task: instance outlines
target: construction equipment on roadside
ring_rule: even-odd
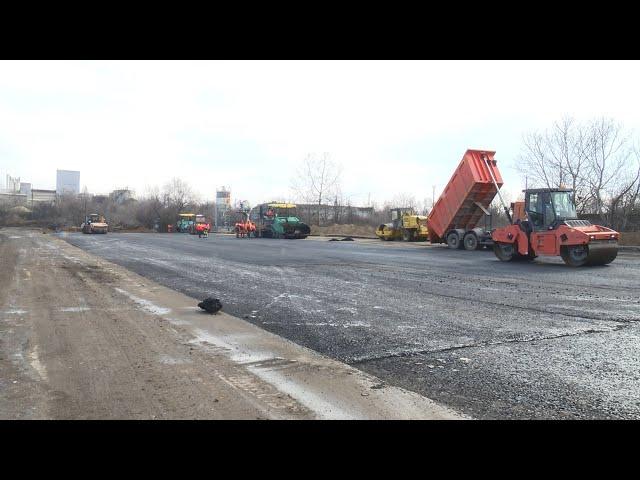
[[[205,217],[201,215],[197,215],[192,234],[197,234],[201,237],[207,237],[210,230],[210,223],[206,221]]]
[[[524,202],[513,202],[509,210],[500,192],[503,182],[494,157],[495,151],[471,150],[466,151],[461,162],[427,218],[427,224],[431,243],[446,243],[451,248],[463,248],[471,250],[492,246],[496,255],[500,260],[533,259],[540,255],[561,256],[565,263],[571,266],[600,265],[611,263],[617,257],[619,233],[611,229],[578,219],[571,195],[572,190],[564,188],[526,189]],[[497,194],[510,225],[495,229],[490,227],[491,217],[488,208]],[[478,222],[484,214],[485,228],[478,227]]]
[[[85,221],[81,224],[81,229],[84,234],[106,234],[108,231],[108,225],[104,216],[96,213],[85,215]]]
[[[179,219],[176,224],[174,232],[202,235],[205,230],[208,232],[210,231],[210,223],[206,221],[205,215],[188,213],[179,214]]]
[[[531,260],[540,255],[553,256],[560,256],[567,265],[575,267],[586,265],[604,265],[612,262],[617,257],[619,233],[609,228],[592,224],[588,221],[579,219],[571,196],[572,190],[565,188],[524,189],[525,196],[524,209],[525,219],[520,218],[513,221],[511,225],[493,230],[494,252],[501,261],[523,260]]]
[[[379,225],[375,232],[378,237],[383,240],[392,240],[401,239],[405,241],[425,241],[428,239],[427,216],[417,215],[412,208],[407,207],[405,208],[397,208],[391,209],[391,222],[386,224]]]
[[[234,228],[235,233],[237,238],[249,238],[252,234],[255,238],[256,226],[254,223],[249,220],[249,213],[242,211],[244,212],[240,212],[243,218],[239,221],[235,223]]]
[[[305,239],[310,233],[310,227],[299,219],[296,215],[296,205],[291,203],[286,203],[272,202],[259,205],[253,208],[250,213],[249,218],[255,225],[255,232],[254,236],[272,238]]]
[[[427,217],[427,226],[430,243],[446,243],[449,248],[456,249],[476,250],[493,245],[491,234],[491,214],[489,210],[490,205],[503,183],[494,158],[495,152],[468,149],[442,193]],[[484,217],[484,227],[478,225]]]
[[[209,227],[208,223],[203,225],[196,225],[196,230],[199,238],[208,238],[209,234]]]

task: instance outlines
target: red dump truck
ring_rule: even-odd
[[[503,183],[494,155],[494,151],[473,150],[469,149],[465,153],[462,159],[438,200],[433,207],[427,219],[427,225],[429,233],[429,239],[431,243],[447,243],[448,248],[474,250],[494,245],[490,234],[491,226],[486,224],[491,219],[489,207]],[[484,218],[484,227],[480,225]]]

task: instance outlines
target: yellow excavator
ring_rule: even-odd
[[[391,210],[391,222],[386,224],[379,225],[375,232],[378,237],[383,240],[392,240],[401,239],[405,241],[425,241],[428,239],[427,216],[419,215],[411,208],[395,208]]]

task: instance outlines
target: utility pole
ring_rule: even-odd
[[[431,208],[433,209],[433,208],[435,204],[435,192],[436,184],[432,185],[432,204]]]
[[[214,232],[217,232],[218,225],[217,202],[218,204],[217,199],[216,197],[216,201],[214,204]]]

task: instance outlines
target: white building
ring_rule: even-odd
[[[44,203],[53,205],[56,201],[56,196],[57,192],[55,190],[31,189],[31,195],[27,202],[31,204],[39,203],[44,204]]]
[[[56,192],[58,195],[62,195],[64,193],[71,193],[76,195],[80,193],[80,171],[58,170],[57,169]]]
[[[31,183],[21,182],[20,185],[20,193],[23,194],[27,195],[27,199],[31,197],[31,191],[32,187]]]
[[[215,213],[214,224],[216,228],[225,224],[225,220],[224,222],[226,212],[231,209],[231,193],[229,189],[223,186],[218,190],[216,192]]]
[[[1,191],[8,193],[20,193],[20,177],[11,177],[8,173],[5,177],[5,181],[2,187]]]

